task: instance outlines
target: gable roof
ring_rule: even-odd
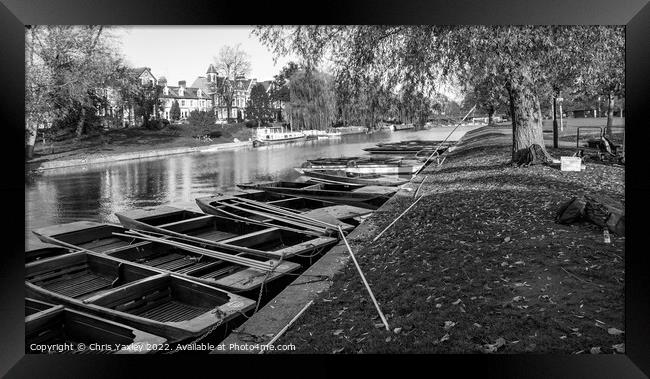
[[[184,91],[183,96],[179,95],[179,88],[181,87],[175,86],[167,86],[169,93],[168,95],[163,94],[161,97],[166,98],[190,99],[211,99],[202,88],[201,91],[203,91],[202,96],[198,96],[197,91],[201,88],[191,87],[185,87]]]
[[[241,90],[243,91],[248,90],[252,82],[252,79],[235,79],[235,83],[234,86],[235,90]]]
[[[133,75],[138,78],[145,72],[148,71],[153,76],[151,73],[150,68],[146,67],[140,67],[136,68],[128,68],[127,71],[129,74]]]
[[[206,93],[211,93],[210,84],[206,77],[200,76],[192,83],[191,87],[197,88],[201,88],[202,91]],[[223,82],[223,78],[218,76],[217,76],[216,80],[217,86],[220,86]]]
[[[216,73],[214,74],[218,73],[213,64],[210,64],[206,73],[208,74],[211,73]]]
[[[271,86],[272,81],[270,80],[266,80],[268,81],[259,82],[257,83],[263,85],[265,90],[268,92]]]

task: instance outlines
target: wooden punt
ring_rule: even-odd
[[[57,305],[52,304],[45,302],[29,298],[25,298],[25,317],[39,312],[57,307]]]
[[[219,215],[219,210],[224,208],[216,203],[217,201],[233,197],[253,200],[271,205],[296,211],[305,216],[332,224],[341,226],[344,231],[349,232],[355,228],[363,217],[373,213],[371,209],[342,204],[338,204],[328,201],[311,199],[252,189],[249,189],[224,195],[220,194],[199,199],[204,206],[204,213]],[[259,220],[264,221],[264,217],[258,217]],[[229,212],[238,213],[234,209]]]
[[[386,187],[378,186],[373,186],[371,189],[366,186],[359,186],[343,184],[328,184],[324,183],[311,186],[304,188],[296,188],[287,186],[283,186],[286,182],[272,182],[250,185],[243,185],[243,188],[252,188],[292,196],[327,201],[335,203],[354,205],[363,208],[376,209],[398,190]]]
[[[300,202],[296,202],[294,197],[266,202],[249,199],[245,196],[220,195],[195,199],[198,207],[207,214],[216,215],[250,222],[263,223],[269,227],[303,233],[318,237],[329,236],[338,238],[338,229],[339,225],[344,231],[351,231],[355,226],[342,221],[342,219],[363,216],[364,214],[357,211],[358,207],[352,207],[344,209],[337,209],[333,206],[313,209],[308,211],[295,209],[300,207]]]
[[[25,251],[25,263],[33,262],[39,260],[58,256],[62,255],[67,254],[75,250],[68,248],[51,244],[41,244],[44,245]]]
[[[395,175],[409,175],[418,171],[424,164],[416,159],[399,159],[369,160],[365,158],[360,160],[322,162],[318,163],[307,162],[303,164],[301,168],[317,169],[322,170],[339,170],[355,174],[372,174]]]
[[[41,300],[53,302],[87,313],[131,326],[146,332],[167,338],[173,343],[202,335],[224,324],[254,307],[255,301],[204,284],[167,274],[158,274],[113,289],[82,300],[45,289],[32,283],[26,282],[28,296]]]
[[[327,170],[322,170],[303,168],[295,168],[299,173],[317,180],[322,180],[334,183],[345,183],[365,185],[384,186],[399,186],[409,182],[407,180],[402,180],[386,176],[376,174],[363,176],[349,176],[345,171]]]
[[[154,346],[158,346],[167,342],[165,338],[136,329],[123,324],[108,320],[61,306],[55,306],[33,299],[26,299],[26,304],[30,304],[34,307],[44,307],[40,311],[29,314],[25,319],[25,346],[28,353],[99,354],[145,354],[155,352]],[[33,344],[54,346],[66,344],[72,348],[68,350],[39,351],[30,348]],[[109,345],[112,349],[90,349],[93,344]],[[82,350],[75,348],[81,343],[88,347]],[[132,350],[128,348],[119,349],[119,347],[133,346]]]
[[[264,283],[270,283],[300,268],[300,264],[292,262],[274,260],[246,254],[237,254],[236,256],[267,266],[267,270],[226,261],[207,255],[178,248],[155,242],[138,247],[128,248],[110,253],[111,257],[149,268],[158,272],[173,274],[177,276],[236,293],[248,293],[258,289]],[[209,246],[205,246],[209,249],[201,248],[210,251]]]
[[[254,253],[264,253],[259,250],[249,249],[245,246],[237,245],[236,234],[231,238],[230,251],[217,250],[211,247],[205,248],[199,248],[194,245],[184,243],[181,247],[168,245],[177,241],[171,241],[167,235],[158,242],[147,241],[141,236],[128,234],[129,229],[117,225],[96,223],[88,226],[88,235],[93,236],[97,230],[102,230],[102,237],[104,230],[96,225],[102,226],[114,233],[113,237],[121,239],[127,243],[109,250],[95,251],[87,248],[88,243],[93,237],[84,237],[83,229],[76,229],[75,236],[79,246],[58,240],[52,241],[68,247],[77,248],[95,254],[102,254],[111,258],[121,259],[126,263],[133,263],[148,270],[152,270],[156,273],[177,273],[182,277],[186,277],[207,284],[222,288],[232,292],[245,292],[259,287],[265,281],[272,281],[299,268],[299,264],[291,262],[282,262],[268,275],[264,268],[268,269],[278,264],[277,260],[248,255],[242,255],[242,251],[250,251]],[[205,219],[197,221],[209,223],[209,217],[202,215]],[[197,254],[196,249],[203,249]]]
[[[84,252],[79,251],[72,253],[25,264],[25,280],[32,285],[37,286],[47,291],[61,295],[81,300],[132,282],[158,274],[158,272],[147,268],[128,264],[100,255],[91,254]]]
[[[318,183],[310,180],[303,182],[277,181],[273,181],[250,183],[240,183],[236,186],[242,189],[250,189],[265,190],[268,188],[287,188],[299,190],[319,190],[342,191],[348,192],[365,186],[361,184],[335,183]]]
[[[245,256],[255,256],[270,259],[288,259],[296,255],[308,255],[319,250],[323,250],[337,242],[337,238],[327,237],[319,237],[295,231],[284,230],[258,223],[252,223],[219,216],[206,214],[169,206],[159,206],[139,209],[116,214],[123,226],[136,230],[143,230],[178,237],[181,242],[209,245],[222,250],[229,248],[235,253]]]
[[[129,245],[142,242],[135,241],[131,238],[127,238],[114,235],[115,232],[124,232],[123,226],[107,223],[100,223],[92,221],[78,221],[73,223],[60,224],[38,229],[33,231],[41,241],[56,245],[73,246],[99,253],[107,253],[113,250],[122,248]]]

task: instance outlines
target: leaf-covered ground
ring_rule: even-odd
[[[336,277],[330,290],[322,294],[277,343],[296,345],[298,353],[517,353],[611,353],[624,351],[624,237],[611,234],[611,243],[605,243],[602,229],[589,223],[559,225],[554,222],[555,212],[561,203],[580,193],[600,193],[624,201],[624,167],[588,162],[586,170],[579,172],[565,172],[546,166],[520,168],[509,166],[511,137],[491,132],[488,136],[466,137],[471,143],[451,154],[440,167],[430,169],[419,177],[429,176],[419,192],[426,196],[375,243],[372,238],[413,202],[407,197],[394,198],[399,204],[389,211],[379,212],[368,220],[372,228],[369,234],[350,241],[360,265],[390,325],[391,332],[385,330],[352,262]],[[553,156],[572,155],[575,149],[548,150]]]

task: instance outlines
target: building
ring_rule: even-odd
[[[189,88],[186,84],[186,81],[179,81],[177,86],[169,86],[166,81],[157,83],[163,87],[163,92],[161,99],[163,108],[161,114],[162,118],[169,120],[172,106],[174,101],[178,101],[180,109],[180,119],[186,119],[192,110],[207,111],[212,109],[213,100],[212,96],[206,89],[193,85]]]
[[[97,115],[104,118],[103,123],[105,128],[118,127],[118,126],[125,127],[135,125],[142,120],[136,120],[134,107],[133,103],[122,98],[120,91],[113,86],[108,86],[97,90],[106,100],[105,105],[97,110]],[[150,68],[146,67],[139,67],[137,68],[128,68],[126,71],[127,75],[139,82],[143,86],[147,84],[152,85],[157,83],[157,79],[152,73]]]

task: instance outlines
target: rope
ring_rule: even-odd
[[[453,133],[469,115],[476,107],[476,103],[470,110],[461,120],[447,136],[442,142],[440,142],[434,151],[427,159],[424,163],[423,166],[418,169],[414,175],[414,177],[418,175],[421,170],[424,169],[429,161],[437,152],[441,145],[447,141],[447,140]]]
[[[258,312],[262,297],[265,284],[269,277],[282,262],[284,258],[284,254],[282,254],[279,259],[277,264],[273,266],[271,270],[267,272],[267,273],[260,286],[260,290],[254,312],[254,314]]]

